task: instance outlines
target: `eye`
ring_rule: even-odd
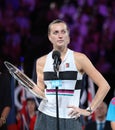
[[[58,34],[58,31],[54,31],[53,33],[54,35]]]
[[[61,33],[64,34],[67,32],[64,30],[62,30]]]

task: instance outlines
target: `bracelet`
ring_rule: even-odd
[[[92,107],[89,107],[86,109],[89,113],[90,111],[90,114],[93,112],[91,108]]]
[[[5,124],[6,123],[6,119],[2,116],[0,118],[2,120],[2,124]]]

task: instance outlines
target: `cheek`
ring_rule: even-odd
[[[56,40],[55,39],[51,39],[50,41],[53,46],[56,42]]]
[[[67,45],[68,44],[70,43],[70,38],[69,37],[65,37]]]
[[[50,42],[52,42],[56,41],[56,38],[54,37],[49,37]]]

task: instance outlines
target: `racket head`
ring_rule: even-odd
[[[26,90],[30,92],[37,97],[41,99],[47,100],[46,99],[46,98],[43,92],[41,91],[40,90],[37,94],[31,89],[35,86],[37,86],[31,79],[20,70],[15,66],[9,62],[8,61],[4,61],[4,63],[7,68],[9,72],[17,81],[21,83],[21,84]]]

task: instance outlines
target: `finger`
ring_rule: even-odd
[[[79,118],[80,117],[80,113],[76,113],[78,114],[74,115],[75,119]]]
[[[76,114],[75,120],[79,118],[80,117],[79,113],[77,116]]]
[[[67,106],[67,108],[70,108],[75,109],[75,107],[73,106]]]
[[[78,113],[79,112],[73,111],[69,114],[72,118],[73,117],[76,116]]]

